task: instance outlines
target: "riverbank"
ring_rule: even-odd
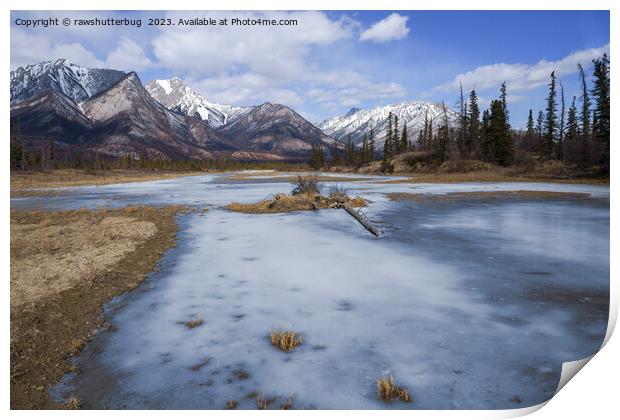
[[[99,329],[106,328],[103,317],[103,305],[113,297],[136,287],[155,267],[163,253],[175,244],[177,230],[176,215],[188,211],[184,206],[171,206],[162,208],[144,207],[130,207],[114,210],[89,210],[48,212],[36,211],[11,211],[11,409],[39,409],[64,408],[51,400],[47,391],[72,367],[68,359],[79,352]]]
[[[42,194],[46,195],[53,194],[53,191],[27,191],[31,189],[56,188],[76,186],[95,185],[103,185],[117,183],[125,183],[149,181],[204,174],[204,172],[160,171],[122,170],[92,171],[69,169],[64,170],[38,171],[12,171],[10,179],[11,193],[12,196],[26,195],[32,196]]]

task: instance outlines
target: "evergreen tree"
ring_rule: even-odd
[[[580,113],[581,129],[580,138],[581,136],[581,164],[584,165],[588,163],[589,159],[589,147],[591,131],[590,124],[590,99],[588,94],[586,76],[582,66],[579,62],[578,67],[582,90],[581,103],[582,104]]]
[[[334,140],[332,150],[332,164],[333,166],[337,166],[341,164],[341,155],[339,146],[339,142],[336,140]]]
[[[405,121],[400,142],[401,145],[400,148],[402,152],[407,151],[409,148],[409,142],[407,130],[407,122]]]
[[[442,162],[449,160],[450,156],[450,144],[451,142],[449,124],[448,125],[447,109],[444,102],[442,103],[443,113],[444,116],[443,123],[438,130],[437,136],[434,142],[434,152],[435,158]]]
[[[367,137],[366,133],[364,133],[363,138],[361,153],[360,158],[361,156],[361,163],[364,164],[368,162],[369,161],[368,152],[368,144]]]
[[[392,122],[392,113],[390,112],[388,116],[388,123],[385,141],[384,144],[383,156],[383,160],[386,161],[391,157],[391,142],[393,137]]]
[[[488,117],[487,142],[487,156],[493,161],[501,165],[506,166],[512,163],[514,153],[510,128],[507,122],[507,118],[505,112],[505,106],[502,99],[491,101],[490,112]]]
[[[428,140],[429,130],[428,109],[425,114],[424,124],[423,128],[420,132],[418,140],[418,142],[420,149],[427,151],[429,142]]]
[[[565,157],[573,162],[577,160],[576,147],[578,142],[579,130],[577,116],[576,101],[576,97],[573,96],[572,103],[568,110],[567,119],[565,141],[565,147],[566,153]]]
[[[429,121],[428,128],[427,139],[426,137],[427,145],[427,150],[431,151],[433,147],[434,140],[433,125],[433,121],[432,116]]]
[[[536,133],[537,139],[539,143],[542,142],[543,130],[544,118],[544,114],[542,110],[539,110],[537,117],[536,129]]]
[[[594,66],[593,74],[594,78],[592,94],[595,101],[595,106],[593,112],[593,116],[592,133],[594,138],[604,146],[603,163],[609,163],[610,139],[610,83],[609,60],[605,53],[602,58],[593,60]]]
[[[549,92],[547,100],[547,104],[545,117],[543,139],[543,154],[546,159],[552,159],[556,136],[557,122],[556,87],[556,80],[555,71],[552,71],[549,85]]]
[[[394,126],[392,134],[392,139],[390,143],[392,148],[391,154],[394,155],[400,153],[399,131],[398,126],[398,116],[394,114]]]
[[[23,162],[24,152],[23,147],[19,138],[12,136],[10,143],[10,165],[11,169],[24,169],[24,160]]]
[[[465,150],[466,152],[466,157],[469,157],[478,150],[480,138],[480,113],[477,96],[475,90],[470,91],[469,105],[468,109],[469,113],[467,120],[468,124],[467,133],[467,138]]]
[[[483,110],[480,131],[480,148],[479,157],[484,160],[491,160],[493,156],[491,149],[489,134],[489,122],[490,118],[488,110]]]
[[[558,160],[562,160],[563,158],[564,139],[565,119],[565,101],[563,85],[560,81],[560,96],[561,100],[560,117],[559,127],[557,151],[557,156]]]
[[[457,147],[459,151],[461,157],[465,158],[468,154],[467,149],[468,137],[467,133],[468,123],[466,105],[463,93],[462,83],[459,83],[460,87],[459,108],[459,126],[457,138]]]
[[[310,157],[309,164],[312,169],[317,170],[323,167],[325,163],[325,154],[323,146],[319,145],[314,145],[314,143],[311,147]]]
[[[500,93],[501,101],[505,117],[506,124],[510,127],[509,120],[509,113],[507,103],[507,91],[506,82],[503,82],[500,88]]]
[[[526,135],[532,138],[535,136],[535,130],[533,116],[532,109],[529,110],[528,118],[527,122]]]
[[[372,126],[371,126],[369,138],[368,152],[369,154],[369,161],[373,161],[375,160],[375,156],[376,150],[374,136],[374,130]]]

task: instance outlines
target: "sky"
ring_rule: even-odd
[[[11,69],[63,57],[81,66],[136,71],[143,83],[178,76],[209,101],[237,105],[256,105],[264,102],[281,103],[291,107],[312,122],[344,114],[352,107],[366,108],[412,100],[443,102],[454,108],[458,102],[460,83],[466,95],[475,88],[482,108],[498,96],[500,83],[506,81],[511,122],[517,128],[525,126],[529,109],[544,109],[550,72],[555,71],[564,89],[567,104],[579,93],[578,62],[591,74],[591,60],[609,52],[610,25],[609,11],[230,11],[11,11]],[[142,25],[78,26],[74,20],[91,18],[140,20]],[[232,24],[232,19],[294,19],[298,24],[273,26]],[[180,19],[213,18],[218,25],[181,26]],[[27,21],[59,17],[59,26],[26,26]],[[169,19],[175,25],[148,25],[148,19]],[[63,18],[72,19],[69,27],[62,24]],[[225,17],[227,25],[220,24]]]

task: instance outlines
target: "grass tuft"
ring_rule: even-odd
[[[64,405],[64,408],[68,410],[75,410],[80,409],[81,405],[81,403],[79,399],[74,395],[71,395],[67,400]]]
[[[238,405],[237,401],[233,400],[228,400],[226,404],[226,409],[231,410],[236,409],[237,405]]]
[[[390,376],[391,377],[384,377],[380,378],[377,382],[378,398],[386,402],[394,400],[401,400],[405,402],[412,402],[413,400],[408,391],[405,387],[402,387],[395,384],[394,378]]]
[[[293,182],[294,187],[291,193],[293,195],[316,195],[320,194],[320,186],[317,176],[305,176],[307,177],[298,176],[296,181]]]
[[[293,408],[293,396],[289,396],[280,406],[280,409],[283,410],[289,410]]]
[[[274,402],[276,400],[273,398],[265,398],[262,394],[258,394],[256,402],[256,405],[257,409],[262,410],[266,410],[270,404]]]
[[[275,347],[284,352],[289,352],[293,351],[296,347],[301,345],[303,341],[303,337],[295,332],[291,331],[273,330],[270,335],[270,340],[273,347]]]
[[[204,320],[200,318],[196,318],[198,319],[194,319],[186,321],[184,324],[186,328],[191,329],[201,326],[204,322]]]

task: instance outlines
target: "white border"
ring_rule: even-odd
[[[97,3],[72,0],[57,0],[53,2],[42,0],[24,0],[17,2],[3,1],[4,15],[4,24],[1,29],[3,49],[2,62],[7,75],[10,69],[10,9],[21,10],[256,10],[484,10],[611,10],[611,44],[613,49],[617,44],[617,29],[620,24],[613,7],[619,2],[596,0],[583,1],[567,0],[533,0],[507,1],[471,0],[466,2],[455,0],[435,0],[431,2],[415,2],[411,0],[299,0],[294,2],[279,0],[262,1],[232,0],[214,2],[181,0],[170,2],[159,0],[109,0]],[[577,380],[572,381],[540,411],[532,416],[538,419],[562,418],[582,420],[585,416],[602,419],[615,417],[618,412],[617,393],[614,385],[618,384],[620,344],[616,338],[608,342],[603,351],[584,367]],[[467,418],[476,419],[520,416],[536,411],[540,406],[528,409],[503,411],[345,411],[301,411],[292,413],[276,412],[148,411],[116,412],[114,416],[137,418],[169,418],[181,416],[188,418],[203,419],[210,416],[240,418],[293,415],[297,418],[353,416],[360,419],[375,418],[379,415],[391,418],[419,417],[428,418]],[[10,272],[9,263],[9,220],[8,215],[10,210],[8,142],[9,122],[9,101],[5,99],[1,116],[4,147],[4,157],[0,161],[3,179],[2,186],[4,198],[1,205],[4,218],[2,225],[2,277],[4,281],[4,327],[2,331],[4,363],[2,367],[2,376],[7,387],[3,388],[2,399],[4,410],[9,409],[9,285]],[[617,264],[612,257],[610,266],[612,303],[610,311],[611,327],[606,337],[608,341],[616,319],[618,310]],[[83,416],[84,412],[34,411],[9,412],[14,418],[56,418],[68,416]],[[614,118],[612,122],[612,178],[617,179],[617,143],[620,139]],[[611,232],[618,232],[615,216],[618,201],[612,183],[611,194]],[[88,416],[97,419],[108,419],[110,412],[88,412]],[[618,90],[616,83],[612,83],[612,109],[616,109]],[[610,246],[612,256],[618,255],[617,238],[612,235]],[[611,49],[611,69],[617,69],[617,50]],[[8,98],[10,87],[6,76],[4,84],[4,98]]]

